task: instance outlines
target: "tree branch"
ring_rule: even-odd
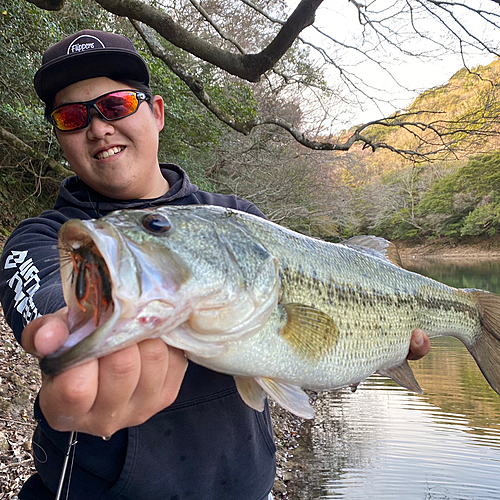
[[[206,108],[214,114],[217,118],[237,132],[247,135],[255,128],[264,125],[275,125],[287,131],[298,142],[309,149],[331,151],[348,151],[355,143],[361,143],[363,148],[380,149],[387,149],[408,158],[430,159],[429,157],[449,149],[446,144],[440,143],[437,151],[427,152],[397,148],[386,143],[373,140],[364,133],[368,127],[381,126],[388,128],[405,128],[421,141],[425,140],[420,136],[424,132],[428,132],[439,138],[447,134],[435,125],[415,120],[416,116],[424,114],[426,112],[416,112],[400,114],[394,117],[369,122],[359,126],[342,141],[318,141],[310,139],[292,124],[281,117],[259,117],[243,122],[236,119],[220,107],[205,90],[202,82],[193,76],[173,57],[166,50],[158,41],[151,29],[135,21],[131,21],[134,26],[143,38],[154,56],[162,60],[190,89]]]
[[[205,61],[215,65],[231,74],[252,82],[258,81],[263,74],[274,66],[291,46],[301,31],[314,22],[315,11],[324,0],[302,0],[270,44],[259,53],[255,54],[236,54],[219,48],[184,29],[165,13],[139,0],[95,0],[105,9],[117,15],[140,21],[156,30],[161,36],[171,43]]]
[[[14,148],[27,156],[35,158],[40,161],[46,163],[52,170],[65,177],[74,175],[74,173],[63,166],[55,160],[35,150],[30,146],[13,134],[2,127],[0,127],[0,139],[8,143]]]

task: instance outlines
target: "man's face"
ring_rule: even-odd
[[[147,102],[143,102],[134,114],[114,121],[105,121],[95,110],[91,111],[91,121],[86,128],[70,132],[56,131],[58,140],[73,171],[88,185],[100,193],[115,199],[124,199],[153,198],[163,195],[168,189],[168,184],[161,174],[158,161],[158,135],[164,124],[163,99],[159,96],[153,96],[153,112]],[[99,77],[78,82],[67,87],[58,92],[55,97],[54,107],[73,102],[89,101],[108,92],[127,89],[125,85],[105,77]]]

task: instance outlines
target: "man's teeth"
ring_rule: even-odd
[[[113,147],[109,149],[104,151],[99,152],[96,156],[97,159],[103,159],[118,153],[124,149],[123,147]]]

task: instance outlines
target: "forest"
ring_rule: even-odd
[[[255,202],[272,221],[310,235],[336,241],[357,234],[373,234],[392,239],[492,236],[500,232],[500,181],[499,100],[500,64],[494,48],[484,45],[492,60],[487,66],[457,67],[454,75],[441,85],[421,92],[410,105],[369,123],[353,124],[352,112],[356,90],[367,96],[366,88],[340,65],[342,56],[302,40],[298,27],[294,40],[262,78],[242,78],[163,37],[155,46],[149,27],[139,23],[155,17],[143,15],[138,4],[170,14],[169,19],[214,45],[237,47],[241,54],[251,54],[274,38],[278,19],[285,19],[286,1],[211,0],[204,2],[122,2],[121,7],[112,7],[117,2],[9,0],[0,9],[0,89],[0,231],[7,236],[19,221],[50,207],[62,179],[71,174],[33,88],[33,77],[46,47],[70,33],[82,29],[116,30],[132,39],[151,68],[153,91],[165,97],[166,126],[160,136],[160,160],[179,164],[201,189],[235,194]],[[340,80],[331,81],[324,60],[339,67]],[[494,1],[490,10],[495,28],[499,13]],[[373,59],[371,49],[359,46],[366,58]],[[376,34],[391,42],[379,23]],[[362,10],[360,24],[368,12]],[[161,32],[152,20],[148,24]],[[299,6],[315,3],[302,1]],[[318,62],[318,52],[325,58]]]

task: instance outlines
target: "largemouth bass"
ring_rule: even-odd
[[[298,416],[309,418],[314,414],[304,389],[323,390],[354,386],[377,371],[413,391],[422,392],[406,359],[412,331],[421,327],[430,337],[452,335],[463,341],[494,390],[500,392],[500,297],[488,292],[453,288],[400,267],[394,245],[378,237],[356,237],[338,245],[307,237],[250,214],[213,206],[162,207],[150,211],[118,211],[95,221],[69,220],[60,230],[61,273],[65,300],[68,304],[71,336],[63,347],[41,361],[41,369],[49,375],[147,338],[160,337],[168,344],[184,350],[190,360],[211,369],[234,376],[241,398],[252,407],[262,411],[267,395]]]

